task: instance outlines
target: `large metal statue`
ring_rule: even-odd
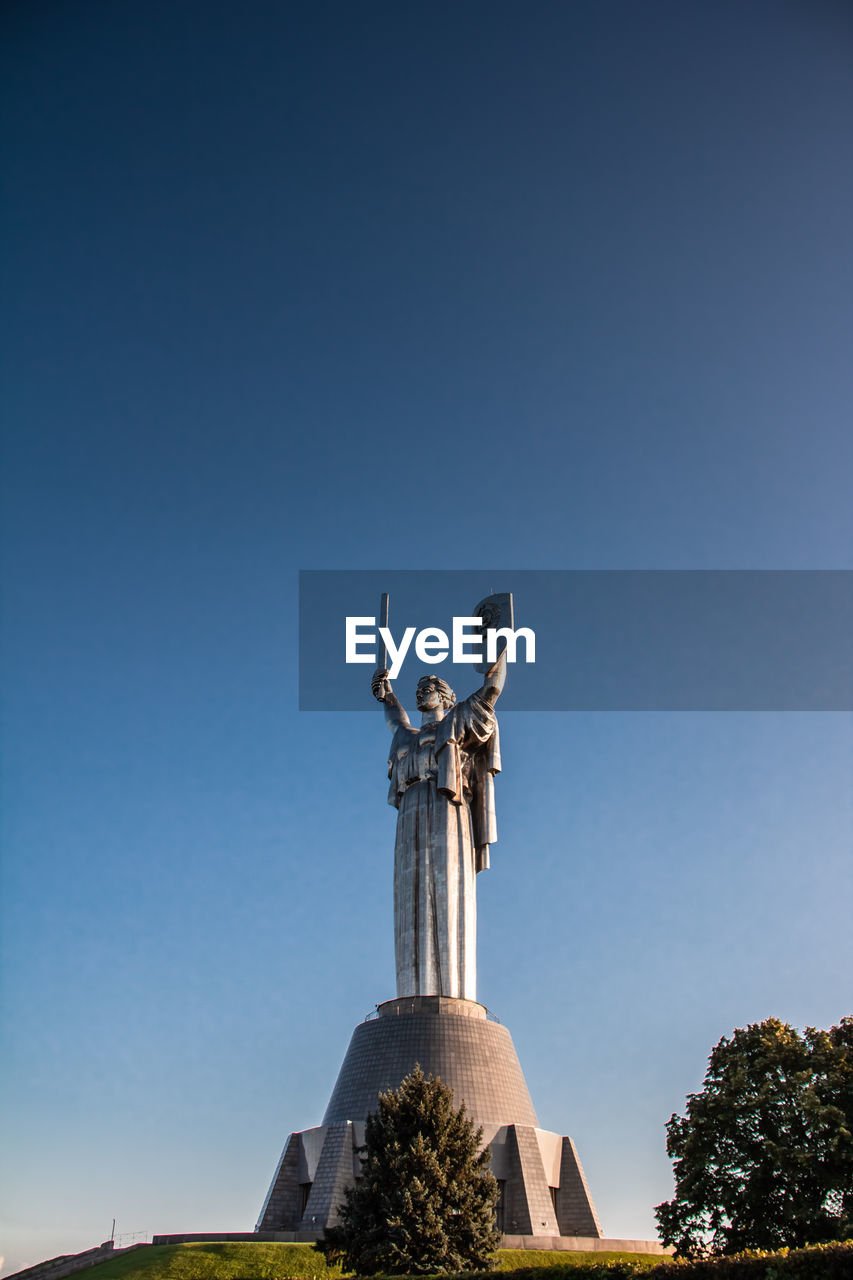
[[[458,704],[448,682],[433,674],[419,680],[415,699],[423,721],[416,729],[393,691],[384,664],[379,667],[372,678],[373,695],[384,704],[386,721],[393,733],[389,762],[389,803],[398,808],[394,868],[394,922],[397,996],[436,995],[476,1000],[476,874],[489,866],[489,845],[497,840],[494,798],[494,775],[500,771],[499,734],[494,708],[506,679],[506,658],[504,652],[486,673],[482,687]]]

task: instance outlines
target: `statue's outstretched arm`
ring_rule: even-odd
[[[401,727],[407,728],[411,727],[408,715],[394,693],[389,679],[387,669],[378,668],[372,678],[371,686],[374,697],[384,704],[386,722],[392,732]]]
[[[506,650],[504,650],[498,659],[487,672],[483,685],[479,691],[479,697],[493,709],[505,685],[507,671]]]

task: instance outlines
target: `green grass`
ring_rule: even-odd
[[[852,1276],[853,1241],[846,1245],[836,1245],[772,1255],[744,1255],[693,1264],[672,1264],[668,1256],[618,1252],[586,1252],[527,1250],[500,1250],[496,1259],[501,1280],[547,1280],[543,1272],[552,1270],[552,1280],[571,1280],[570,1271],[589,1280],[631,1280],[644,1274],[648,1268],[673,1265],[672,1277],[690,1280],[691,1276],[708,1278],[710,1269],[729,1280],[765,1280],[786,1275],[791,1280],[842,1280]],[[348,1274],[326,1264],[325,1256],[310,1244],[246,1241],[242,1242],[205,1242],[141,1247],[116,1256],[79,1273],[79,1280],[340,1280]],[[480,1280],[471,1273],[455,1277],[438,1277],[433,1280]]]
[[[327,1266],[324,1256],[309,1244],[269,1242],[201,1242],[193,1243],[148,1246],[120,1254],[81,1273],[80,1280],[206,1280],[278,1280],[285,1277],[295,1280],[319,1280],[341,1276],[340,1268]]]
[[[241,1242],[205,1242],[148,1246],[120,1254],[80,1273],[80,1280],[286,1280],[338,1280],[343,1275],[339,1266],[327,1265],[324,1255],[309,1243]],[[667,1260],[658,1255],[600,1252],[559,1252],[539,1250],[499,1250],[496,1269],[503,1272],[523,1268],[549,1269],[563,1271],[585,1263],[605,1264],[628,1261],[650,1266]]]

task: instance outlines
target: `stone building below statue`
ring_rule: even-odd
[[[509,1031],[475,1001],[423,996],[388,1001],[355,1029],[321,1126],[289,1135],[256,1228],[257,1232],[293,1233],[293,1238],[314,1239],[336,1224],[344,1190],[358,1177],[366,1116],[376,1110],[378,1093],[398,1086],[416,1064],[451,1087],[457,1107],[463,1100],[468,1114],[492,1151],[492,1170],[499,1184],[498,1227],[506,1237],[577,1237],[601,1239],[602,1231],[573,1140],[541,1129]]]

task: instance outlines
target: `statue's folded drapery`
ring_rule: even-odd
[[[449,709],[442,719],[416,729],[408,724],[398,726],[391,745],[389,802],[398,808],[394,877],[395,941],[397,996],[438,995],[476,999],[476,873],[489,866],[489,846],[497,839],[494,800],[494,774],[500,771],[498,727],[494,711],[477,692]]]

